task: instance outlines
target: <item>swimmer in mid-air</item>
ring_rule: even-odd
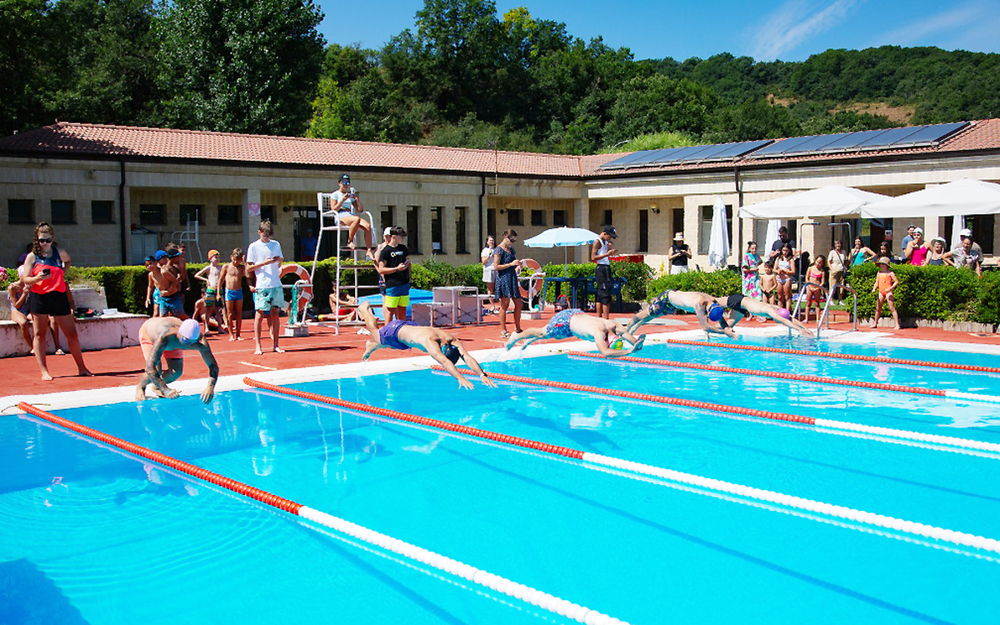
[[[553,316],[545,327],[532,329],[512,335],[506,345],[508,351],[523,340],[522,350],[536,340],[545,339],[565,339],[574,337],[594,342],[603,357],[621,357],[640,350],[644,344],[645,334],[636,339],[621,323],[598,317],[591,316],[578,309],[566,309]],[[618,342],[619,337],[633,345],[629,348],[615,349],[611,346]]]
[[[713,333],[729,335],[732,339],[739,337],[724,321],[724,308],[710,295],[699,292],[691,292],[672,290],[667,290],[650,301],[649,308],[636,314],[628,325],[628,332],[633,333],[640,327],[655,318],[681,311],[695,314],[702,328],[709,336]],[[714,327],[711,323],[719,323],[719,328]]]
[[[815,338],[814,334],[803,324],[792,316],[786,308],[779,307],[747,297],[739,293],[734,293],[726,298],[717,298],[717,303],[724,306],[730,310],[730,327],[734,328],[741,320],[752,316],[768,318],[799,332],[804,336],[811,338]]]
[[[470,389],[474,388],[472,383],[456,368],[455,364],[461,357],[474,373],[479,376],[483,384],[496,388],[496,383],[487,376],[478,363],[465,349],[461,342],[449,333],[437,328],[420,326],[408,321],[392,320],[380,329],[379,321],[375,316],[369,303],[364,301],[358,308],[358,314],[365,323],[372,338],[367,343],[363,358],[365,362],[377,349],[388,348],[403,350],[415,348],[425,351],[457,379],[461,387]]]

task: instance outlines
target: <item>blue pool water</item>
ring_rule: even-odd
[[[223,393],[207,408],[195,398],[59,411],[60,415],[632,623],[855,622],[993,623],[1000,607],[1000,556],[733,496],[613,472],[576,462],[250,390]],[[39,575],[13,585],[27,603],[45,601],[90,623],[223,622],[270,623],[301,618],[359,622],[478,623],[566,622],[548,612],[340,537],[25,418],[0,417],[0,596],[4,596],[4,567],[32,565]],[[307,383],[295,388],[984,536],[1000,538],[1000,457],[989,453],[957,452],[683,408],[519,385],[460,391],[452,377],[416,371]],[[549,356],[483,363],[494,371],[1000,443],[1000,406],[708,372]],[[998,394],[998,376],[675,345],[647,347],[647,357]],[[966,356],[883,347],[878,355],[960,361]],[[975,355],[976,364],[1000,367],[1000,358]],[[872,347],[835,347],[874,355]]]

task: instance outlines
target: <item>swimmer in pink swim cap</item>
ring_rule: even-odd
[[[814,334],[804,325],[792,317],[787,309],[762,302],[738,293],[734,293],[726,298],[718,298],[717,302],[729,309],[729,325],[732,329],[744,318],[752,316],[768,318],[799,332],[804,336],[811,338],[815,338]]]
[[[209,370],[209,382],[200,396],[205,404],[212,400],[219,373],[219,368],[205,338],[201,336],[201,326],[195,319],[180,320],[175,317],[153,317],[144,322],[139,331],[139,341],[146,362],[145,370],[136,388],[135,401],[145,400],[145,390],[148,385],[153,384],[157,397],[176,398],[180,394],[176,391],[166,385],[179,378],[183,372],[183,350],[194,350],[199,352]],[[164,374],[161,362],[164,358],[168,369]]]

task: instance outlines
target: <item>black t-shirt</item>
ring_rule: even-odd
[[[796,245],[795,240],[791,239],[784,241],[779,238],[779,239],[772,244],[772,251],[779,252],[779,256],[780,255],[780,251],[784,245],[789,244],[793,252],[793,254],[796,249]]]
[[[672,254],[681,253],[681,256],[676,257],[671,261],[674,266],[688,266],[688,259],[687,252],[690,247],[686,244],[677,245],[676,243],[672,245]]]
[[[389,268],[396,267],[404,263],[408,255],[408,251],[405,245],[401,244],[396,247],[388,246],[384,247],[379,256],[379,261]],[[386,288],[390,287],[403,286],[409,283],[410,277],[410,269],[404,271],[386,274],[383,276]]]

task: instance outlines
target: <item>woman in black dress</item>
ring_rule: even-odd
[[[510,336],[507,327],[507,313],[509,302],[514,301],[514,323],[516,332],[521,333],[521,312],[523,304],[520,294],[518,282],[518,273],[522,263],[516,259],[516,254],[513,246],[517,239],[517,233],[512,230],[507,230],[501,236],[502,240],[493,255],[495,287],[495,295],[500,301],[500,319],[502,332],[501,337],[506,339]]]

